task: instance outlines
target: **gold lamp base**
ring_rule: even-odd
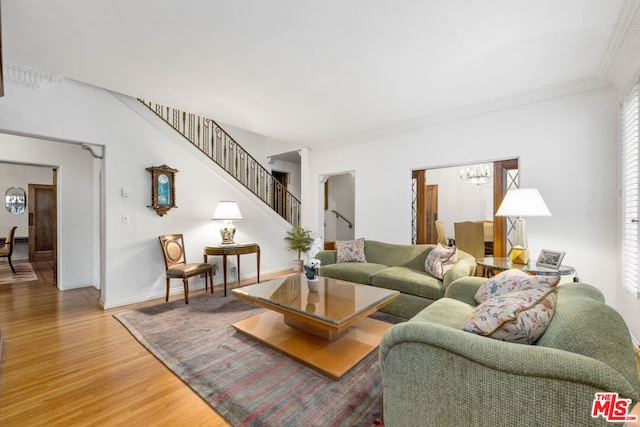
[[[530,259],[529,250],[525,248],[519,247],[514,247],[511,253],[511,257],[512,263],[519,264],[523,264],[525,265],[530,263]]]

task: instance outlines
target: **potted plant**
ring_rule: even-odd
[[[301,258],[301,254],[309,250],[314,239],[310,237],[311,231],[307,230],[297,225],[294,225],[291,230],[287,231],[287,235],[283,238],[288,242],[290,249],[297,252],[297,258],[294,262],[294,272],[302,272],[303,267],[303,262]]]

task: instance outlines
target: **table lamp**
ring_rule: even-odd
[[[532,189],[521,188],[509,190],[505,196],[496,214],[501,217],[512,216],[517,217],[515,224],[515,233],[511,255],[512,262],[519,264],[528,264],[530,260],[526,230],[526,224],[522,216],[552,216],[549,210],[537,189]]]
[[[221,244],[235,244],[234,237],[236,229],[232,222],[234,220],[243,220],[242,216],[237,204],[235,201],[220,201],[217,205],[211,220],[221,220],[223,223],[220,229],[222,240]]]

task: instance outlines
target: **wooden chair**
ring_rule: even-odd
[[[159,235],[159,239],[164,256],[166,272],[166,297],[165,301],[169,301],[170,279],[174,278],[178,278],[183,280],[185,303],[189,304],[189,295],[188,278],[202,274],[205,274],[205,290],[208,290],[209,282],[211,286],[211,293],[213,293],[213,274],[215,269],[214,265],[206,263],[197,263],[187,264],[184,249],[183,238],[182,234]]]
[[[450,246],[448,241],[446,235],[443,223],[439,220],[435,220],[435,224],[437,235],[437,240],[441,245],[446,246]]]
[[[466,222],[454,223],[455,241],[456,246],[461,250],[470,254],[476,258],[481,258],[485,257],[484,225],[480,222],[474,222],[468,221]]]
[[[17,226],[13,226],[10,230],[5,240],[4,245],[0,250],[0,258],[4,257],[8,258],[8,261],[11,269],[14,274],[17,272],[12,264],[11,258],[14,250],[15,242],[15,231],[17,228]]]

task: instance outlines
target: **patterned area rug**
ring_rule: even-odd
[[[0,285],[14,283],[39,280],[37,276],[29,262],[19,262],[13,261],[16,273],[12,272],[8,262],[0,262]]]
[[[377,350],[371,353],[338,381],[332,380],[235,331],[231,324],[266,311],[230,296],[223,298],[219,295],[203,294],[191,298],[189,306],[179,300],[148,308],[121,313],[115,316],[137,340],[194,390],[233,426],[361,426],[382,425],[382,389]],[[376,312],[373,317],[397,324],[402,319]]]

